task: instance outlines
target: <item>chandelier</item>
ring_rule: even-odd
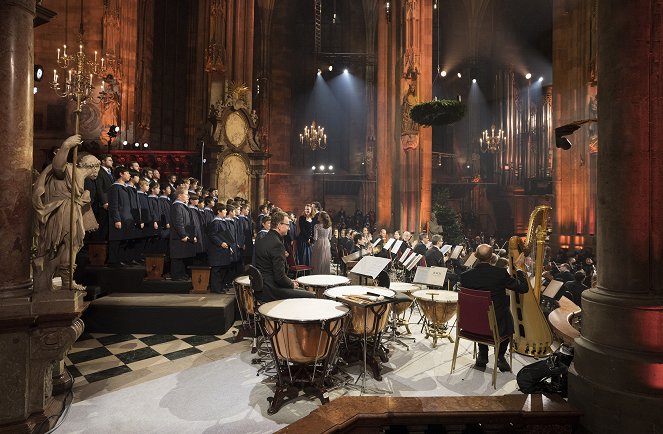
[[[499,151],[501,146],[505,143],[505,135],[503,130],[499,129],[496,135],[496,128],[494,124],[491,127],[490,134],[488,130],[484,130],[480,139],[480,146],[481,152],[495,153]]]
[[[327,136],[324,132],[324,127],[318,126],[315,121],[312,121],[311,125],[304,128],[303,134],[300,134],[300,143],[308,145],[313,151],[320,149],[326,149],[327,140]]]

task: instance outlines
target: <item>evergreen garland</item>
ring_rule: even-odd
[[[457,100],[451,100],[444,99],[438,100],[423,102],[416,105],[411,108],[410,115],[411,119],[418,124],[426,126],[439,125],[446,125],[454,123],[462,119],[465,113],[465,105]]]

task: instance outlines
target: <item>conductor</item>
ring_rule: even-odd
[[[490,291],[495,310],[496,318],[500,336],[511,336],[514,332],[514,325],[510,310],[510,300],[505,289],[513,290],[519,293],[526,293],[529,289],[526,274],[518,269],[516,278],[512,277],[505,268],[497,267],[490,264],[493,251],[492,247],[486,244],[480,244],[477,248],[475,253],[479,263],[473,268],[460,275],[461,286],[469,289]],[[505,357],[508,345],[501,345],[497,351],[498,355],[498,368],[503,372],[512,370]],[[488,360],[488,347],[484,344],[478,344],[478,353],[475,366],[479,368],[484,368]],[[522,256],[516,263],[523,262]]]
[[[255,266],[261,272],[263,280],[263,292],[256,295],[258,299],[264,302],[292,298],[315,298],[315,295],[305,290],[299,289],[297,282],[291,280],[286,273],[286,259],[283,238],[289,230],[290,219],[284,212],[279,211],[272,213],[271,228],[267,234],[261,238],[256,240],[255,247]]]

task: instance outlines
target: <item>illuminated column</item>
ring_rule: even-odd
[[[661,23],[663,0],[634,0],[626,3],[618,0],[603,0],[598,3],[599,136],[601,140],[598,163],[597,239],[598,287],[583,293],[582,336],[575,341],[575,357],[569,380],[569,400],[585,413],[584,424],[594,433],[657,432],[663,424],[663,263],[663,146],[660,138],[663,132],[663,30]]]

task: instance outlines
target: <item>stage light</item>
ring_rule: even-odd
[[[346,67],[343,71],[344,74],[348,74],[348,70]]]
[[[541,82],[543,81],[543,77],[541,77],[543,76],[539,77],[538,81]]]
[[[333,166],[331,165],[329,165],[328,168],[329,170],[333,170]]]
[[[144,143],[143,146],[144,148],[148,148],[149,146],[149,144],[148,143]]]
[[[33,88],[33,94],[36,94],[38,90],[36,86]]]
[[[317,75],[320,76],[321,74],[321,69],[317,69]]]
[[[468,163],[466,166],[469,170],[471,167]]]
[[[43,66],[39,65],[40,64],[35,64],[34,67],[34,81],[36,81],[38,82],[42,80],[44,74],[44,70]]]
[[[128,145],[128,141],[126,140],[123,141],[123,146],[127,146]]]
[[[114,125],[110,125],[109,129],[107,133],[107,134],[111,139],[116,137],[120,130],[120,129],[118,126]]]
[[[472,83],[476,84],[477,82],[476,78],[474,78],[473,80],[472,78]]]
[[[139,146],[141,145],[137,142],[133,145],[137,148],[141,147]]]
[[[532,76],[531,73],[527,73],[525,76],[525,78],[529,80],[531,77]]]
[[[311,169],[315,171],[316,167],[317,166],[312,166]]]
[[[446,77],[447,73],[446,70],[442,70],[440,73],[440,74],[442,77]]]
[[[437,2],[435,2],[433,6],[434,9],[437,9]]]
[[[325,166],[324,165],[320,165],[319,168],[320,171],[324,171],[325,170]]]
[[[333,65],[329,65],[328,70],[331,72],[333,69]]]
[[[458,78],[462,78],[462,74],[459,72],[458,71],[457,76]]]

